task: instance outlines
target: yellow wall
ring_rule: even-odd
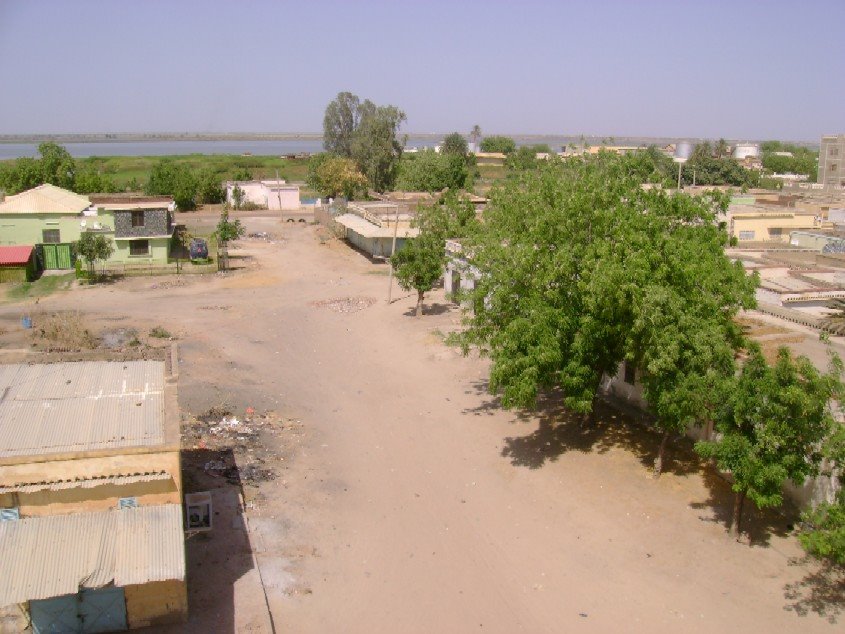
[[[181,504],[182,488],[179,452],[174,451],[167,452],[91,457],[67,460],[0,466],[0,483],[7,486],[12,484],[74,479],[155,471],[164,471],[171,475],[171,479],[122,485],[106,484],[90,488],[77,488],[52,491],[44,490],[31,493],[12,493],[0,494],[0,507],[19,506],[21,516],[41,516],[83,511],[96,511],[116,507],[120,497],[137,497],[138,505],[146,505],[170,503]]]
[[[129,629],[186,621],[188,613],[187,589],[185,580],[171,580],[140,585],[124,586],[127,614],[127,621]]]
[[[797,230],[810,230],[818,227],[813,216],[800,214],[796,215],[791,214],[751,215],[738,214],[730,216],[730,225],[731,235],[737,238],[740,242],[747,241],[761,242],[766,241],[774,241],[789,242],[789,232]],[[741,232],[754,231],[754,238],[741,237]]]

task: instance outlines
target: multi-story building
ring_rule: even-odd
[[[817,183],[827,186],[845,186],[845,134],[838,135],[829,135],[821,137]]]

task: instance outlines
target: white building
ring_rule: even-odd
[[[226,200],[229,205],[234,206],[234,193],[236,186],[243,191],[242,203],[247,202],[269,210],[296,211],[300,210],[299,185],[288,184],[283,180],[257,180],[255,181],[226,181]]]

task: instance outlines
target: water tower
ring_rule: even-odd
[[[675,151],[672,159],[679,164],[678,173],[678,190],[681,190],[681,180],[682,166],[691,156],[695,145],[689,141],[678,141],[676,145]]]

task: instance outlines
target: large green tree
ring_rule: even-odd
[[[816,507],[808,510],[802,516],[802,530],[799,538],[801,543],[807,551],[816,556],[829,559],[840,565],[845,565],[845,488],[840,488],[833,502],[823,502]],[[833,470],[837,472],[841,479],[845,473],[845,427],[841,423],[835,425],[835,429],[823,447],[825,456]]]
[[[350,92],[341,92],[326,108],[324,119],[324,146],[328,153],[354,160],[361,172],[367,177],[370,186],[380,193],[394,186],[405,139],[399,139],[399,130],[407,116],[396,106],[379,106],[368,100],[362,100]]]
[[[188,167],[166,158],[160,160],[152,167],[149,178],[145,187],[145,193],[149,195],[168,195],[173,197],[176,204],[181,211],[188,211],[196,208],[198,196],[199,185],[197,180]]]
[[[406,155],[401,162],[397,184],[398,188],[405,191],[425,191],[430,192],[439,191],[445,188],[460,189],[464,187],[469,176],[465,156],[456,153],[436,152],[432,149],[426,149],[417,153]]]
[[[309,163],[308,184],[322,196],[335,197],[342,195],[348,199],[352,199],[358,194],[366,192],[368,182],[366,178],[360,171],[352,159],[339,156],[333,156],[326,153],[321,153],[312,157]]]
[[[352,138],[352,157],[369,182],[370,187],[379,192],[386,191],[394,187],[405,140],[399,138],[399,128],[406,119],[404,112],[394,106],[373,106],[363,110],[359,127]]]
[[[42,182],[51,184],[74,191],[76,170],[76,163],[70,154],[64,147],[53,142],[43,142],[38,147],[41,168]]]
[[[468,152],[468,145],[466,140],[459,132],[453,132],[445,137],[441,147],[441,153],[458,155],[465,159]]]
[[[481,142],[480,147],[481,152],[488,152],[492,153],[496,152],[500,153],[509,154],[516,150],[516,143],[512,138],[498,135],[485,137]]]
[[[721,198],[696,198],[641,188],[642,180],[631,174],[623,157],[603,152],[595,157],[562,161],[554,158],[534,170],[519,172],[492,195],[480,229],[465,242],[472,263],[482,274],[474,292],[475,311],[461,338],[465,348],[476,345],[491,355],[490,389],[501,393],[504,406],[532,406],[540,390],[561,387],[567,407],[584,415],[591,414],[602,375],[614,375],[623,358],[640,367],[646,395],[656,409],[658,428],[671,434],[687,425],[706,422],[707,410],[698,411],[693,404],[709,404],[708,390],[732,372],[732,352],[737,334],[731,319],[740,308],[753,305],[754,279],[746,277],[741,265],[731,263],[723,254],[727,236],[714,219],[727,202]]]
[[[783,485],[788,480],[800,486],[808,476],[816,475],[822,458],[821,445],[835,425],[830,409],[830,399],[842,397],[842,388],[839,377],[843,366],[835,356],[829,373],[820,373],[806,357],[793,358],[787,348],[781,348],[773,365],[768,364],[757,344],[751,344],[740,374],[728,391],[717,423],[718,439],[698,442],[695,449],[705,457],[714,459],[719,469],[730,472],[733,480],[732,487],[735,494],[734,508],[729,531],[733,534],[740,533],[744,502],[748,497],[760,508],[779,506],[783,503]]]
[[[333,101],[328,104],[325,111],[323,123],[323,143],[327,152],[348,158],[352,158],[352,140],[360,124],[362,103],[359,97],[349,92],[340,92]],[[364,109],[369,109],[372,105],[370,101],[365,101]]]

